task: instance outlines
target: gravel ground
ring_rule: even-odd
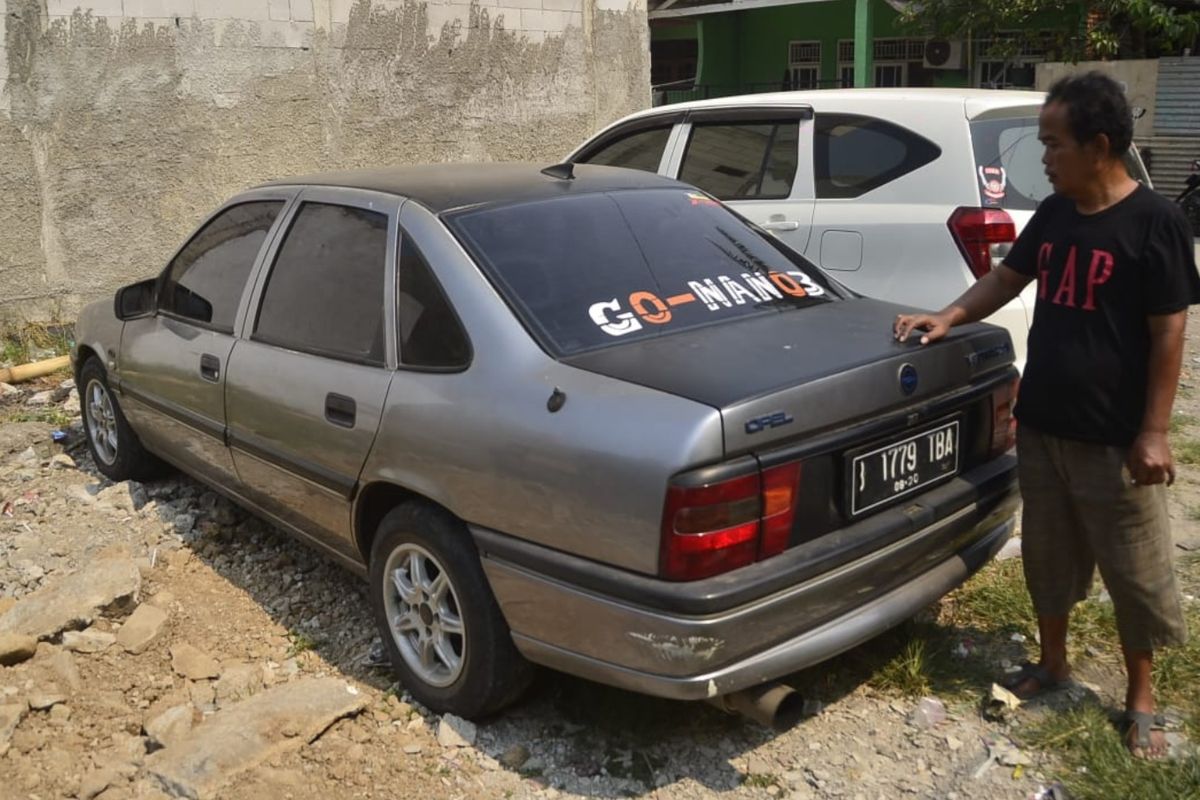
[[[30,407],[31,398],[75,414],[64,446],[52,444],[48,423],[0,424],[0,617],[51,587],[69,587],[102,561],[133,561],[142,580],[128,600],[99,609],[84,632],[44,636],[32,658],[0,669],[0,798],[142,798],[187,793],[157,777],[158,748],[174,754],[195,744],[197,732],[243,704],[296,682],[332,675],[347,684],[363,706],[302,736],[284,726],[247,762],[221,772],[207,797],[377,797],[496,798],[614,797],[936,798],[1026,798],[1039,796],[1055,766],[1042,754],[1013,747],[1014,722],[988,722],[969,699],[947,697],[915,714],[921,701],[874,690],[865,680],[844,680],[858,662],[854,653],[795,677],[814,711],[793,729],[779,735],[705,705],[655,700],[544,672],[522,704],[477,726],[439,717],[407,702],[387,671],[370,663],[376,636],[364,587],[357,578],[182,476],[151,484],[111,484],[98,475],[83,445],[75,394],[60,376],[0,397],[0,414]],[[1200,498],[1195,468],[1186,469],[1173,503],[1181,538],[1196,536],[1188,511]],[[1120,688],[1120,673],[1095,669],[1058,701],[1069,705],[1091,691],[1111,698]],[[180,663],[186,644],[215,663],[209,678]],[[993,642],[998,671],[1024,651],[1020,643]],[[1200,363],[1200,352],[1190,343],[1185,386]]]

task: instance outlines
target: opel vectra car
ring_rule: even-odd
[[[569,155],[574,162],[642,169],[677,178],[707,191],[777,236],[848,287],[867,296],[928,308],[943,308],[1002,260],[1040,201],[1054,191],[1044,173],[1037,123],[1044,93],[1017,91],[905,88],[826,90],[759,94],[666,105],[632,115],[599,132]],[[1023,365],[1028,326],[1033,318],[1033,286],[990,318],[1011,333],[1019,366]],[[1135,146],[1125,160],[1131,176],[1149,185],[1149,179]]]
[[[84,426],[97,467],[112,480],[152,478],[169,462],[365,576],[386,648],[402,683],[426,706],[471,717],[495,711],[518,697],[536,663],[639,692],[679,699],[712,699],[760,685],[861,643],[946,593],[986,561],[1009,535],[1016,497],[1010,412],[1016,375],[1008,333],[989,325],[966,326],[933,347],[897,343],[889,332],[898,306],[856,297],[777,239],[691,186],[643,172],[603,167],[486,165],[380,169],[286,180],[236,195],[205,221],[156,276],[84,309],[73,358],[84,401]]]

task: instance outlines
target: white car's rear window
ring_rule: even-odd
[[[1008,118],[973,121],[970,126],[975,157],[975,178],[980,194],[981,205],[1016,210],[1034,210],[1053,190],[1045,174],[1042,159],[1044,149],[1038,138],[1038,119],[1035,114]],[[1132,178],[1144,183],[1147,179],[1140,162],[1131,150],[1125,162]]]

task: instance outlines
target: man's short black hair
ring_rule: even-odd
[[[1131,109],[1122,87],[1110,76],[1098,71],[1064,77],[1053,84],[1046,97],[1046,104],[1059,103],[1067,108],[1069,128],[1077,142],[1083,144],[1093,141],[1099,134],[1105,134],[1109,142],[1111,156],[1120,158],[1130,150],[1133,135],[1134,123]]]

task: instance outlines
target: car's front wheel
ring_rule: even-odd
[[[426,504],[412,503],[396,508],[382,519],[373,543],[370,561],[371,598],[386,652],[403,686],[421,703],[431,709],[470,718],[488,715],[515,701],[529,684],[533,669],[517,651],[508,628],[486,580],[475,545],[463,525],[446,512]]]
[[[95,357],[87,359],[80,370],[77,383],[82,409],[82,422],[90,452],[99,471],[114,482],[129,480],[149,480],[161,476],[167,469],[164,463],[144,449],[124,416],[118,403],[109,386],[104,368]]]

